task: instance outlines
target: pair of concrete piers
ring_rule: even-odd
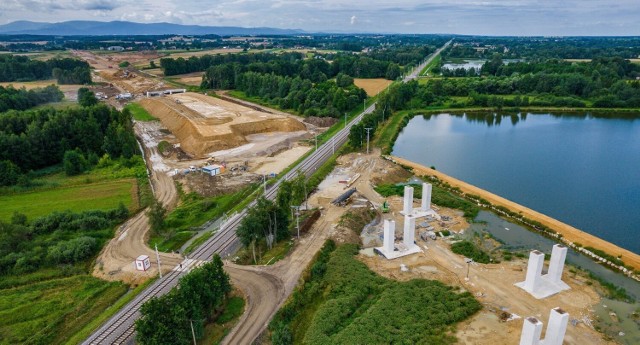
[[[397,246],[399,250],[396,250],[395,237],[395,220],[384,219],[383,238],[383,246],[375,249],[389,260],[423,251],[415,243],[415,237],[416,219],[429,215],[438,216],[431,208],[432,185],[427,183],[422,184],[423,191],[420,208],[413,208],[413,187],[409,186],[404,186],[404,192],[403,209],[400,213],[404,215],[404,223],[403,242]]]
[[[569,314],[565,311],[558,307],[551,310],[548,324],[544,340],[540,340],[542,332],[543,323],[535,317],[527,317],[524,321],[520,343],[520,345],[562,345],[566,331],[569,319]]]
[[[537,299],[545,298],[570,288],[568,285],[561,280],[567,253],[567,247],[559,244],[553,246],[548,273],[543,276],[542,271],[544,264],[544,253],[536,250],[530,252],[529,261],[525,281],[514,284],[526,291]],[[520,345],[562,345],[570,315],[565,311],[558,307],[551,310],[544,340],[540,340],[543,326],[543,323],[535,317],[529,317],[524,320],[521,336]]]
[[[548,273],[542,276],[542,270],[544,266],[544,260],[545,256],[542,252],[535,250],[530,252],[530,254],[525,281],[514,284],[526,291],[536,298],[539,299],[545,298],[567,289],[571,288],[561,280],[567,253],[567,247],[559,244],[553,246]]]

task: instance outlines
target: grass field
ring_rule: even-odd
[[[142,160],[139,156],[128,167],[116,162],[109,166],[95,169],[87,173],[76,176],[68,177],[56,167],[40,172],[44,176],[33,179],[36,186],[31,189],[9,188],[0,189],[0,221],[9,221],[14,211],[24,213],[30,220],[36,217],[43,216],[55,211],[70,210],[76,212],[100,209],[104,210],[116,208],[121,201],[130,211],[135,211],[148,202],[149,187],[146,182],[146,169]]]
[[[130,103],[125,106],[125,109],[128,109],[131,113],[135,121],[154,121],[159,120],[155,117],[154,117],[150,114],[141,106],[137,103]]]
[[[55,279],[27,284],[14,288],[0,290],[0,344],[62,344],[110,305],[120,298],[128,289],[126,285],[116,282],[108,282],[86,275],[76,275],[70,277]]]
[[[82,184],[31,192],[0,196],[0,220],[9,221],[13,212],[19,212],[24,214],[30,219],[46,215],[54,211],[71,210],[75,212],[100,209],[106,210],[116,208],[120,202],[130,209],[136,209],[138,205],[134,203],[132,197],[136,183],[135,179],[130,178],[94,183]]]

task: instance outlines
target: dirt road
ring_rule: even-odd
[[[115,237],[107,244],[98,257],[93,272],[93,276],[112,281],[118,280],[130,284],[139,284],[156,275],[158,271],[155,252],[147,246],[149,231],[148,219],[145,209],[124,223],[118,230]],[[134,127],[136,134],[144,142],[145,160],[151,172],[150,180],[155,197],[169,210],[174,208],[178,200],[178,194],[172,178],[167,175],[169,168],[162,163],[162,159],[157,150],[157,144],[146,131],[146,127],[136,125]],[[168,272],[182,261],[182,256],[178,254],[159,253],[163,272]],[[137,271],[134,266],[134,261],[140,255],[148,255],[152,262],[150,270],[143,272]]]
[[[589,246],[603,250],[607,253],[616,257],[621,257],[625,264],[632,266],[635,270],[640,270],[640,255],[636,254],[590,234],[526,207],[464,182],[437,171],[398,157],[393,156],[392,159],[400,164],[414,168],[415,175],[430,175],[448,183],[454,187],[458,187],[465,193],[478,195],[495,205],[501,205],[506,207],[512,211],[517,212],[530,219],[537,221],[561,234],[566,241],[581,243],[584,247]]]
[[[276,312],[279,305],[278,301],[282,300],[284,293],[282,280],[275,275],[259,267],[247,266],[241,266],[226,262],[225,269],[230,276],[233,284],[241,289],[246,299],[246,306],[243,315],[238,324],[224,339],[222,344],[251,344],[262,332],[266,327],[272,315]]]

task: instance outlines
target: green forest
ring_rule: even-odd
[[[27,90],[23,88],[19,89],[16,89],[11,86],[6,87],[0,86],[0,114],[9,110],[24,110],[43,104],[51,102],[60,102],[64,97],[64,95],[57,86],[51,85],[46,87]]]
[[[229,277],[223,268],[223,262],[216,253],[212,260],[193,270],[180,279],[179,285],[168,293],[159,297],[153,298],[143,304],[140,310],[141,316],[136,322],[137,342],[144,345],[158,345],[162,344],[173,345],[192,345],[191,321],[197,340],[203,337],[203,328],[206,323],[215,321],[223,307],[231,288]]]
[[[86,84],[91,83],[91,76],[89,64],[84,61],[70,58],[54,59],[43,61],[34,60],[27,57],[8,54],[0,55],[0,82],[11,82],[16,81],[20,82],[40,80],[45,80],[55,78],[59,84]]]
[[[354,257],[358,252],[357,246],[352,244],[337,246],[331,241],[327,241],[304,275],[305,283],[300,285],[270,323],[271,339],[274,345],[297,344],[378,344],[400,343],[421,344],[452,344],[457,341],[451,334],[452,327],[482,308],[469,292],[462,292],[436,281],[416,279],[404,283],[379,276]]]
[[[11,110],[0,115],[0,170],[0,185],[11,185],[17,183],[20,176],[32,170],[40,169],[72,160],[77,163],[72,166],[78,169],[70,174],[79,173],[98,163],[99,159],[106,154],[112,158],[129,158],[138,153],[138,147],[133,132],[130,112],[126,109],[121,112],[102,104],[90,107],[58,109],[49,108],[21,111]]]

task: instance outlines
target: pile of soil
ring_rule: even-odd
[[[334,118],[328,117],[322,117],[310,116],[312,117],[308,117],[303,120],[306,123],[308,123],[318,127],[324,128],[329,127],[336,123],[338,120]]]

